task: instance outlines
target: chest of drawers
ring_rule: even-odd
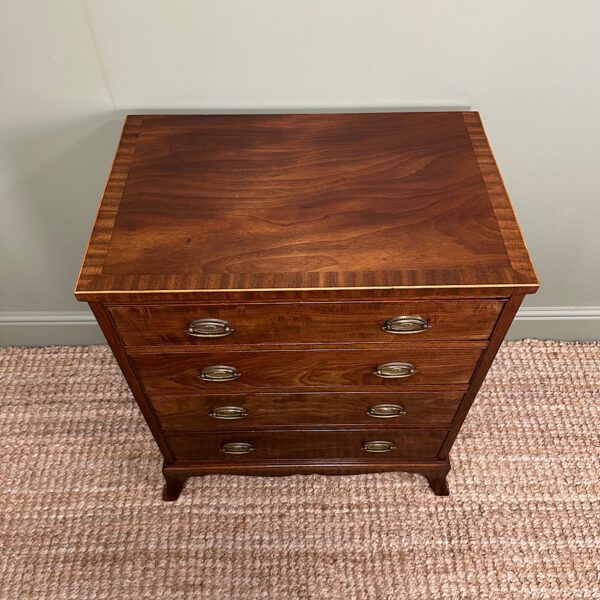
[[[278,475],[301,473],[347,474],[399,470],[423,473],[436,495],[448,494],[449,452],[490,365],[525,294],[535,292],[539,285],[477,112],[312,115],[129,116],[126,122],[76,287],[76,298],[90,303],[164,458],[165,500],[176,500],[189,476],[209,474]]]

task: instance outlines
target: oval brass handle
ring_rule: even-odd
[[[392,362],[379,365],[377,367],[373,374],[381,378],[405,378],[413,375],[417,372],[415,368],[412,364],[404,362]]]
[[[418,315],[407,315],[403,316],[398,316],[388,319],[384,324],[382,328],[386,332],[394,334],[407,334],[423,332],[431,327],[426,319]]]
[[[394,450],[396,447],[392,441],[378,440],[372,441],[367,441],[363,443],[363,449],[368,452],[376,453],[380,453],[387,452]]]
[[[236,406],[220,406],[213,409],[209,414],[210,417],[217,419],[227,420],[231,420],[240,419],[246,417],[248,414],[244,408]]]
[[[238,378],[242,375],[235,367],[223,365],[212,365],[214,366],[209,366],[202,369],[199,376],[202,380],[214,382],[230,381]]]
[[[186,332],[189,336],[205,338],[216,338],[228,336],[235,331],[229,322],[224,320],[212,318],[207,318],[193,321],[187,325]]]
[[[231,442],[229,443],[224,443],[221,447],[221,452],[226,454],[235,455],[248,454],[254,451],[254,447],[250,443],[242,442]]]
[[[405,415],[407,410],[401,405],[393,404],[379,404],[370,407],[367,412],[368,415],[375,418],[392,418]]]

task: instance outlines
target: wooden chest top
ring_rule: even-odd
[[[108,300],[114,293],[170,296],[218,292],[294,290],[416,290],[425,296],[433,290],[484,288],[533,293],[539,285],[477,112],[407,113],[194,116],[157,115],[128,117],[76,288],[80,300]]]

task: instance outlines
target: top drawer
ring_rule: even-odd
[[[176,305],[171,304],[112,306],[108,309],[126,346],[183,345],[190,346],[256,344],[305,344],[352,342],[397,343],[404,339],[459,340],[483,340],[489,338],[503,305],[503,300],[446,300],[391,302],[331,302]]]

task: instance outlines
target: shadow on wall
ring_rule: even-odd
[[[1,224],[2,255],[0,261],[5,288],[0,299],[0,310],[23,311],[79,309],[79,305],[71,295],[84,250],[112,161],[123,122],[123,115],[116,113],[94,115],[85,118],[42,125],[37,124],[21,130],[9,130],[2,135],[5,152],[3,160],[7,175],[8,192],[2,200],[6,212]]]

